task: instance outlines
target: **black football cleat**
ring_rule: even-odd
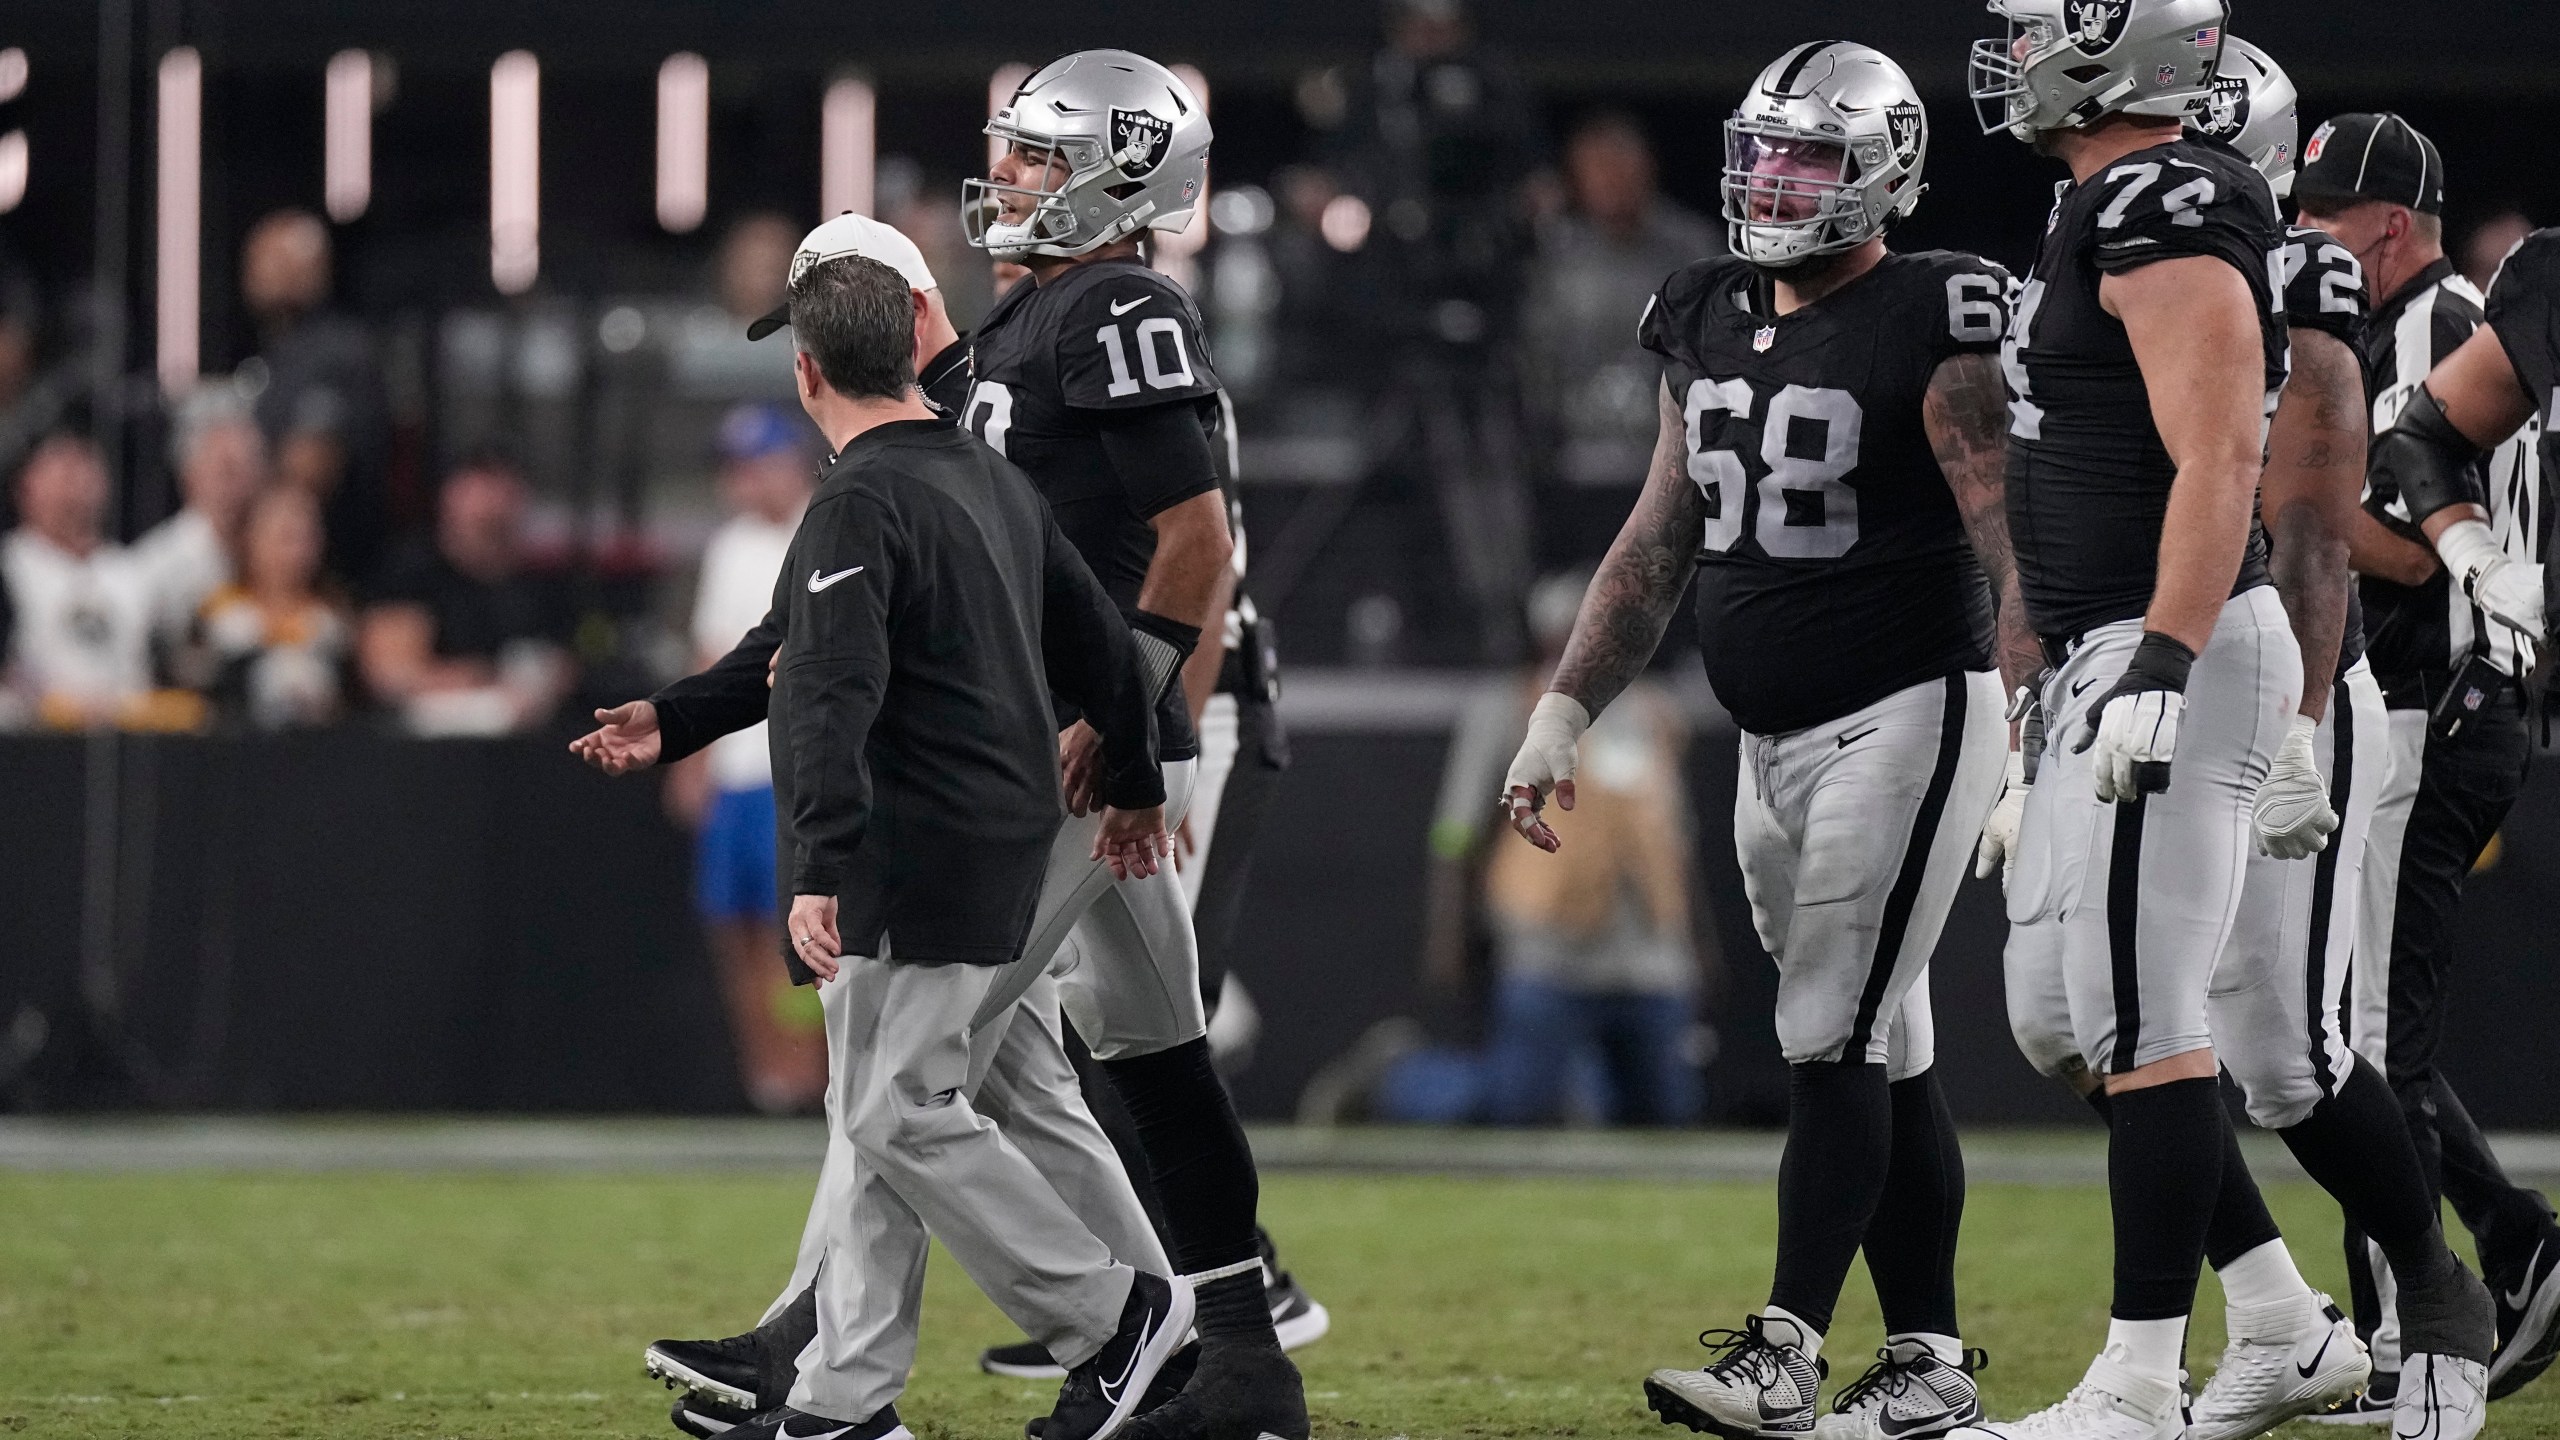
[[[757,1418],[754,1414],[724,1405],[696,1391],[674,1402],[670,1414],[670,1423],[679,1431],[698,1440],[725,1435]]]
[[[1174,1352],[1148,1388],[1135,1413],[1142,1416],[1171,1401],[1187,1386],[1196,1368],[1200,1351],[1199,1341],[1193,1340]],[[1023,1432],[1027,1440],[1043,1440],[1048,1420],[1047,1416],[1035,1416],[1025,1422]]]
[[[1266,1232],[1257,1230],[1264,1265],[1265,1293],[1276,1335],[1283,1350],[1292,1352],[1323,1338],[1329,1331],[1330,1319],[1328,1309],[1311,1298],[1290,1273],[1277,1269],[1276,1254]],[[982,1372],[999,1377],[1021,1379],[1060,1379],[1066,1374],[1041,1345],[1028,1339],[983,1350],[979,1362]]]
[[[1302,1380],[1293,1362],[1275,1346],[1226,1344],[1204,1348],[1192,1382],[1168,1403],[1135,1419],[1121,1434],[1123,1440],[1221,1440],[1225,1437],[1251,1437],[1255,1440],[1308,1440],[1310,1428]]]
[[[1196,1311],[1189,1286],[1137,1271],[1117,1331],[1095,1356],[1068,1372],[1043,1431],[1043,1440],[1107,1440],[1129,1423],[1170,1358],[1185,1344]]]
[[[840,1421],[780,1406],[722,1433],[722,1440],[913,1440],[912,1433],[901,1422],[893,1405],[860,1422]]]
[[[2488,1397],[2495,1402],[2541,1376],[2560,1354],[2560,1226],[2546,1221],[2538,1244],[2521,1266],[2485,1277],[2495,1305],[2497,1345],[2488,1369]]]
[[[816,1335],[815,1286],[805,1290],[776,1318],[744,1334],[713,1340],[658,1340],[645,1349],[644,1362],[647,1373],[673,1388],[710,1399],[727,1408],[752,1414],[783,1405],[796,1376],[797,1358]]]

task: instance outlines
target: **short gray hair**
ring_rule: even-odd
[[[215,431],[235,425],[256,425],[253,399],[245,386],[226,378],[210,378],[196,384],[179,404],[171,424],[169,443],[172,464],[183,471],[205,439]]]
[[[902,400],[915,383],[913,300],[907,280],[894,268],[866,257],[843,256],[814,265],[794,280],[789,289],[790,322],[797,348],[813,357],[828,386],[847,398]]]

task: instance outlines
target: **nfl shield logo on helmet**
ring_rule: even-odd
[[[1890,139],[1896,159],[1902,165],[1909,166],[1918,156],[1924,132],[1924,116],[1920,105],[1904,102],[1897,102],[1887,107],[1885,113]]]
[[[2156,83],[2164,87],[2172,85],[2177,81],[2178,69],[2174,64],[2163,64],[2158,67],[2156,74]]]
[[[1773,346],[1777,331],[1774,325],[1759,327],[1754,335],[1753,346],[1755,352],[1765,352]]]
[[[1131,110],[1114,107],[1111,112],[1111,142],[1123,173],[1131,179],[1141,179],[1155,170],[1165,156],[1172,128],[1171,122],[1144,110]]]
[[[2069,23],[2069,38],[2083,53],[2094,56],[2112,49],[2121,37],[2125,29],[2132,0],[2067,0],[2066,12]]]

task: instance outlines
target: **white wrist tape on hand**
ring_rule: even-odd
[[[2466,595],[2470,595],[2481,577],[2509,561],[2486,522],[2466,518],[2449,526],[2434,541],[2437,553]]]
[[[1559,692],[1542,694],[1531,714],[1524,739],[1505,780],[1506,792],[1515,787],[1525,787],[1542,796],[1561,781],[1571,779],[1575,772],[1580,736],[1589,729],[1593,719],[1580,702]]]

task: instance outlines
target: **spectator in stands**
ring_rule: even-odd
[[[494,450],[471,454],[448,474],[438,494],[435,533],[401,543],[378,581],[358,629],[358,653],[363,679],[374,698],[397,709],[411,729],[423,734],[497,734],[536,725],[548,718],[575,678],[566,651],[567,609],[553,584],[527,569],[522,542],[528,489],[513,458]]]
[[[251,502],[268,479],[266,445],[247,397],[229,382],[211,381],[198,385],[179,406],[175,415],[171,448],[182,504],[178,511],[136,540],[131,553],[153,587],[153,633],[165,652],[187,641],[204,601],[234,578],[244,522]]]
[[[362,322],[328,306],[333,281],[330,233],[319,217],[299,208],[271,212],[252,227],[242,248],[241,294],[259,332],[259,352],[240,367],[240,379],[253,393],[258,423],[266,435],[280,480],[307,490],[323,506],[332,571],[348,579],[369,576],[382,558],[393,526],[387,494],[389,422],[374,336]]]
[[[9,647],[10,718],[70,729],[115,722],[152,690],[150,644],[152,601],[149,580],[127,551],[106,539],[102,527],[110,483],[94,446],[84,437],[58,431],[38,444],[20,473],[15,495],[20,524],[0,542],[0,569],[15,617]]]
[[[1567,144],[1564,167],[1572,209],[1544,225],[1524,322],[1523,356],[1529,406],[1560,478],[1571,485],[1639,486],[1655,439],[1660,363],[1635,342],[1637,320],[1649,298],[1670,273],[1725,246],[1719,229],[1658,193],[1653,149],[1635,120],[1620,112],[1604,112],[1582,122]]]
[[[328,724],[342,714],[345,676],[354,633],[341,607],[320,590],[324,543],[320,510],[308,492],[293,486],[272,486],[252,498],[243,527],[239,580],[220,587],[202,607],[202,645],[212,664],[211,695],[218,717],[231,726],[268,730]]]
[[[1688,731],[1678,706],[1660,686],[1641,679],[1614,702],[1584,739],[1574,810],[1551,812],[1549,822],[1573,826],[1569,842],[1552,857],[1519,845],[1487,846],[1501,824],[1493,797],[1567,637],[1589,577],[1588,572],[1544,578],[1532,590],[1529,618],[1543,658],[1523,673],[1485,686],[1461,716],[1444,768],[1426,897],[1425,980],[1436,989],[1454,988],[1464,979],[1472,924],[1489,929],[1494,978],[1482,1049],[1427,1045],[1411,1019],[1385,1021],[1309,1087],[1301,1118],[1346,1119],[1362,1111],[1386,1120],[1523,1125],[1587,1118],[1618,1125],[1685,1125],[1699,1117],[1695,1006],[1702,966],[1693,930],[1693,846],[1683,767]]]
[[[2516,211],[2506,210],[2492,216],[2474,229],[2463,244],[2461,266],[2463,275],[2484,292],[2489,288],[2497,270],[2507,254],[2534,228],[2532,221]]]
[[[723,738],[670,773],[669,795],[682,816],[697,823],[696,895],[720,968],[744,1087],[757,1109],[778,1115],[809,1110],[822,1098],[827,1072],[822,1018],[810,992],[794,986],[774,958],[781,952],[777,919],[776,816],[767,733],[762,724]],[[731,650],[768,612],[791,539],[815,485],[815,435],[805,420],[774,405],[752,404],[733,408],[719,432],[721,496],[731,515],[714,534],[703,556],[691,626],[698,664],[706,666]]]

